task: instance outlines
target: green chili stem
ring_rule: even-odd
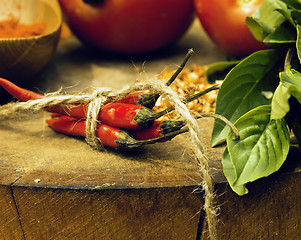
[[[190,58],[194,51],[192,50],[194,49],[189,49],[188,52],[185,57],[181,65],[180,66],[167,82],[166,81],[166,86],[170,86],[171,84],[176,78],[179,74],[184,68],[184,67],[186,64],[189,58]]]
[[[206,94],[211,91],[216,90],[217,90],[221,87],[219,85],[215,85],[211,87],[206,89],[203,91],[191,96],[186,98],[187,99],[182,100],[182,103],[186,104],[187,103],[192,101]],[[172,106],[162,111],[155,114],[154,113],[154,118],[157,119],[162,116],[174,110],[175,110],[175,105]]]
[[[127,150],[139,147],[143,145],[156,143],[163,139],[170,139],[180,134],[188,131],[189,129],[186,127],[179,130],[174,131],[158,137],[150,139],[144,140],[137,140],[133,142],[127,143],[126,147],[123,146],[123,149]]]
[[[189,131],[189,128],[187,127],[183,127],[183,128],[166,134],[155,138],[144,140],[138,140],[128,145],[127,146],[128,149],[139,147],[143,145],[155,143],[163,139],[170,139],[178,135]],[[218,114],[212,113],[201,113],[195,116],[196,120],[197,119],[204,117],[213,117],[221,120],[227,124],[231,129],[233,132],[235,136],[234,140],[237,141],[241,138],[237,129],[229,120],[222,116]]]

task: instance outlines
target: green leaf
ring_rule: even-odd
[[[301,26],[299,25],[298,24],[296,28],[297,30],[297,34],[296,45],[297,53],[300,63],[301,61]]]
[[[299,10],[291,10],[291,17],[293,20],[295,24],[295,26],[296,28],[296,25],[300,25],[301,23],[301,9]]]
[[[291,14],[292,10],[287,8],[283,9],[277,9],[276,11],[280,12],[288,21],[289,22],[295,27],[296,26],[294,20],[292,18]]]
[[[290,107],[289,100],[292,94],[301,104],[301,73],[293,69],[292,69],[290,65],[289,64],[286,68],[285,72],[282,72],[279,74],[280,78],[280,82],[276,90],[275,91],[272,101],[272,106],[271,119],[277,119],[285,117],[288,112],[290,111]]]
[[[291,8],[295,9],[299,9],[300,11],[301,7],[301,2],[297,0],[281,0],[282,2],[286,4]]]
[[[287,65],[286,71],[280,73],[280,77],[281,81],[286,88],[288,88],[290,94],[293,95],[301,104],[301,73],[297,72],[296,70],[292,69],[288,66]]]
[[[263,39],[263,42],[267,44],[275,44],[294,43],[296,40],[296,31],[295,29],[289,21],[285,21],[277,28]]]
[[[297,140],[300,149],[301,147],[301,105],[296,99],[292,97],[290,100],[290,110],[288,114],[286,116],[286,120],[288,125],[292,130]]]
[[[301,11],[297,10],[285,9],[277,9],[277,11],[283,15],[287,20],[285,21],[280,25],[272,32],[267,35],[263,40],[263,42],[271,44],[276,43],[292,43],[296,41],[296,38],[298,41],[299,36],[298,27],[301,23]]]
[[[229,184],[234,192],[241,196],[242,195],[247,194],[248,192],[247,188],[243,185],[237,186],[236,185],[234,186],[233,184],[236,178],[236,175],[235,170],[233,165],[227,148],[226,148],[223,155],[222,160],[223,171],[226,178]]]
[[[299,147],[300,149],[301,147],[301,116],[299,115],[297,115],[292,124],[292,129],[295,136],[297,140]],[[299,113],[300,115],[300,112]]]
[[[284,119],[271,120],[270,117],[271,108],[268,104],[263,106],[260,106],[250,111],[240,118],[235,124],[240,134],[241,140],[235,142],[233,133],[229,132],[227,139],[227,145],[231,161],[234,171],[232,170],[226,169],[225,173],[230,174],[226,177],[232,182],[229,182],[234,190],[239,187],[245,187],[247,183],[252,182],[260,178],[265,177],[279,170],[286,158],[290,147],[290,136]],[[226,167],[229,166],[227,154],[225,154]],[[235,177],[233,177],[233,172],[235,173]]]
[[[291,96],[289,92],[289,89],[282,84],[284,83],[280,83],[276,89],[274,93],[271,105],[272,106],[271,115],[271,119],[279,119],[284,118],[287,113],[289,112],[290,108],[289,103],[289,99]]]
[[[253,14],[251,17],[247,17],[246,20],[247,25],[248,25],[250,30],[254,36],[258,41],[264,41],[265,38],[269,35],[276,31],[277,28],[284,22],[285,22],[286,18],[283,14],[283,13],[284,12],[288,11],[286,4],[279,0],[264,0],[259,7]],[[282,12],[279,12],[280,9]]]
[[[239,60],[234,60],[232,61],[225,61],[214,63],[210,65],[209,66],[206,72],[206,76],[208,80],[210,83],[214,83],[217,80],[221,80],[225,78],[225,77],[232,68],[239,63]]]
[[[279,67],[278,65],[283,56],[281,52],[276,50],[265,50],[256,52],[243,60],[231,70],[224,80],[219,91],[216,102],[216,113],[225,117],[233,123],[241,116],[250,110],[260,105],[270,104],[271,99],[266,98],[264,92],[274,92],[277,86],[275,79],[278,75]],[[211,145],[214,146],[226,138],[229,128],[225,123],[217,119],[215,122],[211,139]]]

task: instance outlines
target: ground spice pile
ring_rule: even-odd
[[[19,23],[19,19],[8,19],[10,20],[6,20],[0,21],[0,38],[13,38],[26,37],[30,37],[40,35],[44,32],[46,25],[44,22],[41,22],[33,24],[28,25]]]
[[[207,80],[206,76],[206,72],[207,66],[203,65],[193,65],[189,67],[185,67],[175,80],[170,86],[174,90],[175,90],[180,97],[186,98],[199,92],[201,92],[210,87],[218,83],[210,84]],[[191,113],[207,113],[215,111],[216,98],[218,90],[214,90],[195,100],[186,104],[187,108],[193,112]],[[159,98],[155,107],[154,108],[154,112],[161,111],[167,107],[169,107],[174,104],[167,98],[164,95]],[[173,74],[173,70],[166,66],[163,72],[156,77],[165,81]],[[177,114],[175,113],[171,113],[167,116],[163,116],[166,118],[176,118]]]

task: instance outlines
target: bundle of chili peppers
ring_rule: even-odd
[[[97,116],[98,122],[94,134],[102,145],[116,149],[125,150],[135,148],[147,144],[166,141],[181,133],[188,131],[185,127],[185,122],[177,120],[169,120],[161,121],[157,119],[167,113],[174,110],[174,106],[168,108],[161,112],[154,113],[152,109],[160,95],[156,93],[150,93],[143,91],[130,92],[126,97],[116,101],[103,104]],[[51,119],[45,120],[49,127],[58,132],[68,135],[74,136],[87,137],[87,112],[89,107],[89,103],[80,103],[72,104],[63,104],[53,105],[45,107],[46,111],[51,112]],[[22,102],[46,98],[46,96],[21,88],[6,79],[0,78],[0,85],[15,98]],[[186,56],[182,64],[165,85],[169,86],[181,71],[192,53],[191,49]],[[181,102],[187,103],[211,91],[219,88],[218,86],[214,86],[185,99]]]

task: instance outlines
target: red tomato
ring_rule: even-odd
[[[87,4],[80,0],[59,0],[63,12],[70,28],[77,37],[85,43],[100,48],[116,52],[133,54],[142,53],[153,51],[173,43],[180,38],[191,25],[194,15],[194,9],[193,0],[105,0],[98,4]]]
[[[258,8],[262,0],[251,0],[247,1],[243,0],[194,0],[195,8],[198,16],[204,29],[215,44],[228,55],[240,58],[248,55],[253,52],[267,48],[263,43],[256,40],[253,36],[245,22],[246,17],[252,15],[254,11]]]

